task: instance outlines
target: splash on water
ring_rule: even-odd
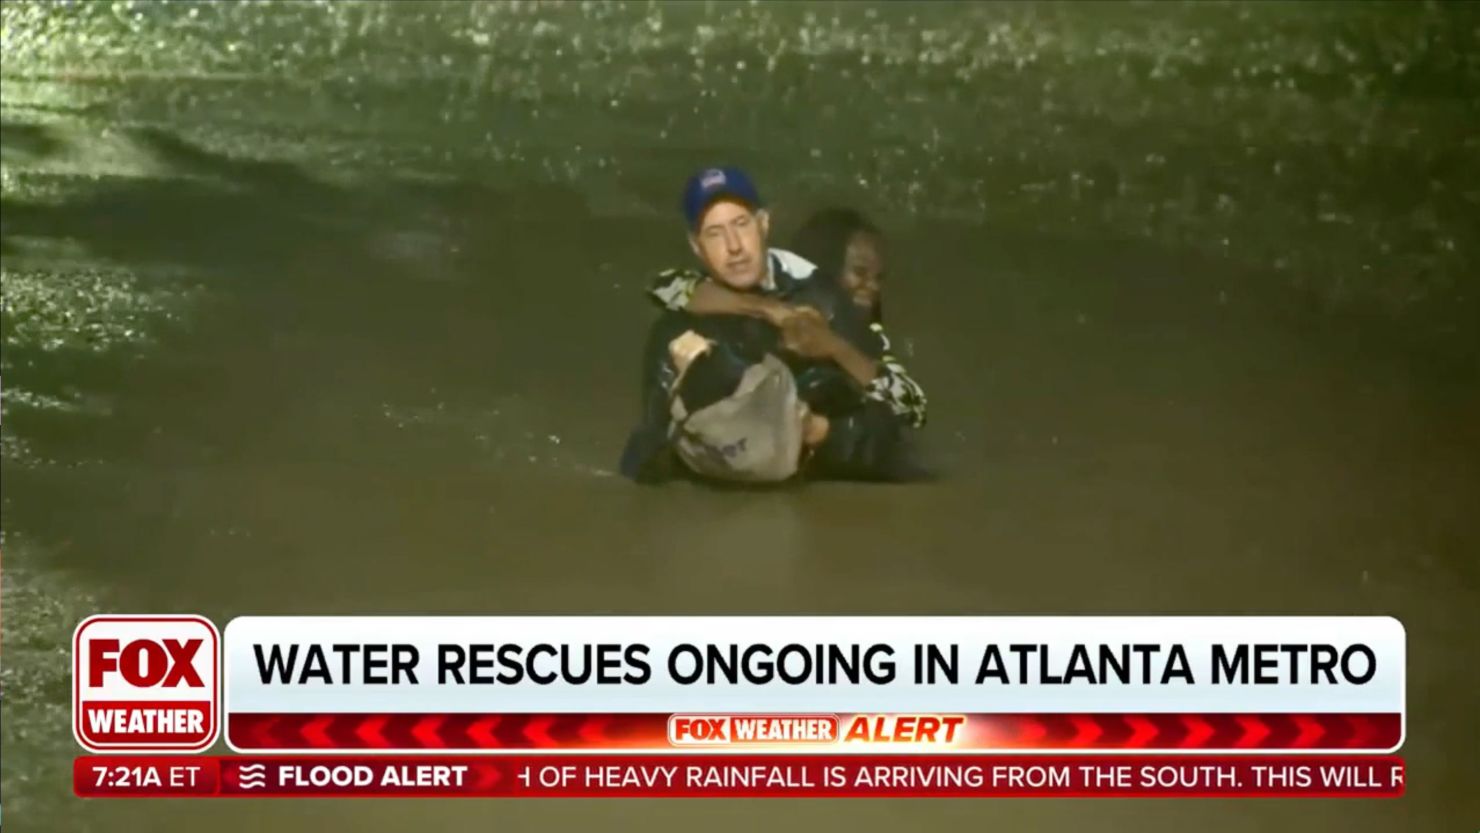
[[[5,3],[6,100],[39,105],[58,79],[112,78],[128,92],[104,108],[114,116],[172,120],[212,146],[253,156],[280,155],[345,175],[379,176],[384,170],[454,175],[471,165],[504,175],[574,183],[596,192],[637,178],[671,178],[697,147],[737,147],[793,200],[827,192],[919,220],[946,218],[1072,235],[1130,236],[1273,270],[1277,263],[1319,292],[1323,286],[1401,307],[1468,280],[1476,254],[1464,220],[1478,210],[1480,141],[1463,128],[1480,116],[1476,26],[1456,7],[1421,5],[1306,6],[1258,13],[1238,5],[862,5],[848,10],[815,4],[411,3],[52,4]],[[1325,190],[1332,205],[1310,198]]]

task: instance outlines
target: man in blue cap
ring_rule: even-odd
[[[751,178],[739,168],[725,167],[705,170],[695,174],[686,182],[682,204],[692,250],[716,280],[737,293],[754,293],[758,290],[773,292],[785,290],[810,277],[815,267],[810,263],[787,252],[770,250],[767,244],[771,219]],[[769,302],[765,295],[753,294],[736,299],[734,294],[704,294],[698,308],[689,308],[695,314],[749,314],[780,319],[785,317],[784,305]]]
[[[839,367],[860,387],[867,398],[884,403],[911,427],[922,428],[926,420],[926,397],[923,389],[891,353],[882,327],[836,309],[837,293],[824,285],[838,280],[812,281],[816,267],[798,254],[766,246],[770,218],[751,179],[738,168],[715,168],[691,176],[684,190],[683,209],[689,228],[691,246],[708,273],[691,269],[669,269],[659,273],[648,294],[664,308],[696,315],[740,315],[764,320],[781,329],[787,345],[795,354]],[[820,311],[831,327],[820,327],[818,316],[807,317],[805,313]],[[728,229],[727,222],[738,223],[738,228]]]
[[[830,292],[814,291],[806,284],[816,266],[787,251],[769,248],[770,217],[750,176],[736,167],[722,167],[704,170],[689,178],[683,194],[683,212],[688,225],[690,246],[713,279],[694,285],[682,308],[693,315],[740,315],[759,318],[781,329],[785,348],[800,357],[834,363],[861,385],[869,385],[880,371],[876,361],[857,348],[855,332],[837,333],[827,324],[830,319],[840,325]],[[851,330],[858,324],[850,318],[846,323]]]
[[[791,474],[893,480],[906,476],[900,441],[901,419],[886,405],[861,394],[880,374],[880,363],[866,352],[867,326],[851,318],[851,307],[822,286],[808,286],[813,265],[795,255],[767,247],[770,218],[751,179],[740,169],[727,167],[702,170],[687,181],[682,202],[691,247],[712,279],[689,284],[681,304],[672,303],[650,332],[644,364],[644,413],[642,425],[630,438],[622,460],[622,473],[641,482],[664,479],[675,460],[712,477],[712,467],[694,465],[698,456],[684,453],[683,433],[689,425],[702,424],[708,437],[725,437],[723,449],[706,451],[713,459],[749,447],[771,447],[769,435],[805,435],[808,439]],[[790,379],[758,385],[761,366],[773,374],[779,364]],[[724,479],[753,481],[761,478],[736,471]],[[755,469],[773,473],[786,467],[769,464]],[[797,400],[801,410],[780,403]]]

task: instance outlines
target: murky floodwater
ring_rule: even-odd
[[[1456,830],[1476,820],[1473,632],[1479,576],[1480,343],[1474,224],[1480,213],[1480,17],[1470,5],[697,4],[4,4],[3,15],[4,793],[5,817],[27,829],[259,830],[631,827],[730,830],[846,824],[851,828]],[[82,803],[69,798],[68,636],[86,612],[148,608],[209,613],[376,612],[1382,613],[1400,616],[1410,632],[1410,796],[1397,802],[351,803]],[[907,489],[830,485],[768,495],[636,489],[611,472],[632,417],[648,276],[685,258],[673,202],[685,173],[715,159],[749,165],[772,196],[783,232],[814,207],[841,199],[876,213],[895,239],[890,324],[933,402],[925,443],[943,479]]]

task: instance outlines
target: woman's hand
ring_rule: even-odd
[[[840,339],[831,329],[819,312],[807,307],[802,307],[780,323],[783,349],[802,357],[812,359],[830,359],[835,357]]]
[[[799,314],[787,319],[781,326],[782,346],[787,351],[807,359],[833,361],[861,387],[866,387],[878,376],[880,365],[830,328],[821,315],[813,309],[812,314]]]

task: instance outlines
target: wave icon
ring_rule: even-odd
[[[260,764],[242,765],[239,770],[239,783],[242,789],[256,789],[265,787],[266,778],[265,774],[266,764]]]

